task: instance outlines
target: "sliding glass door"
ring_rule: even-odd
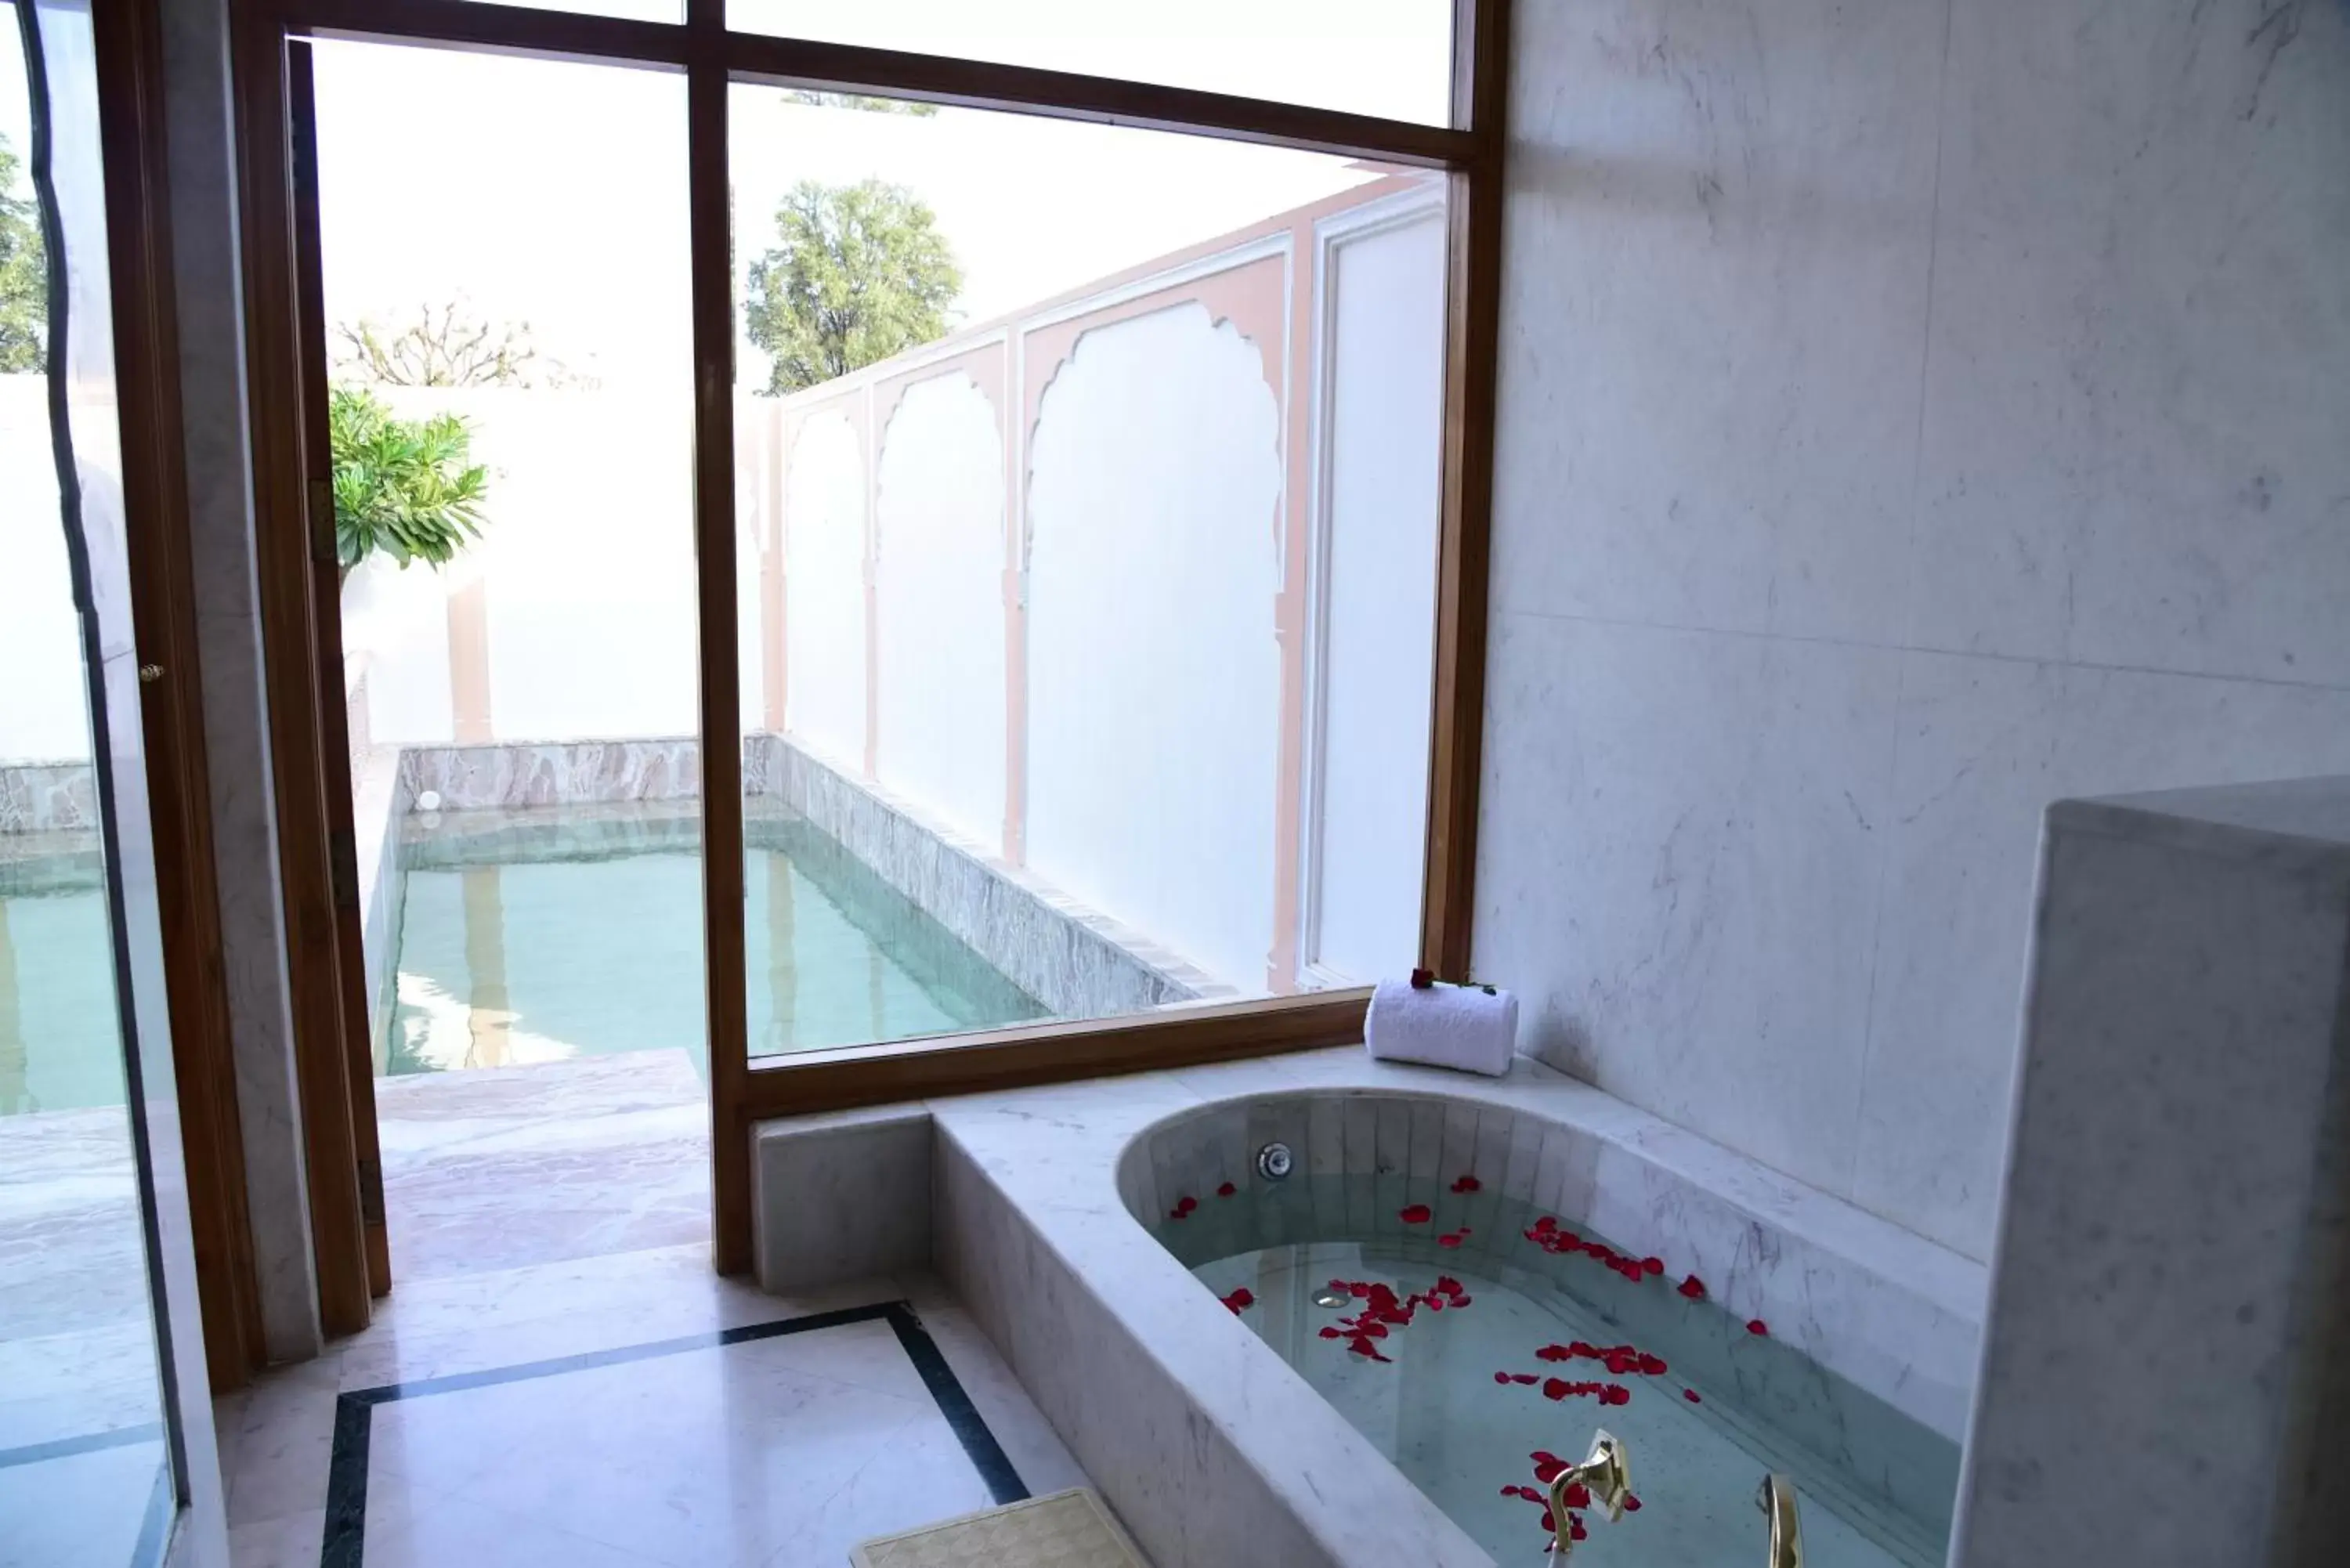
[[[312,265],[313,320],[262,344],[261,418],[306,425],[264,524],[284,552],[332,533],[348,576],[311,591],[343,633],[317,699],[350,739],[363,1045],[342,1065],[394,1101],[429,1076],[681,1051],[709,1085],[708,1156],[719,1267],[749,1262],[748,1132],[757,1116],[1354,1039],[1367,982],[1420,963],[1462,970],[1474,792],[1500,71],[1495,0],[1216,5],[1159,27],[1095,6],[818,6],[666,0],[580,7],[280,0],[255,10],[246,106],[291,151],[254,163],[255,296]],[[435,517],[366,523],[383,480],[351,423],[430,450]]]

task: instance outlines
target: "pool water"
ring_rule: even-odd
[[[92,851],[0,862],[0,1116],[122,1105],[126,1096],[120,1037],[117,1028],[109,916],[102,872]]]
[[[707,1062],[699,810],[688,803],[416,815],[403,822],[395,992],[379,1049],[379,1071],[393,1075],[666,1048],[684,1049],[700,1068]],[[759,1056],[991,1027],[1043,1016],[1046,1010],[829,837],[797,817],[764,814],[747,822],[745,929],[751,1054]]]
[[[1552,1250],[1527,1236],[1544,1218],[1522,1203],[1406,1186],[1399,1178],[1296,1178],[1219,1197],[1203,1193],[1181,1220],[1162,1215],[1153,1231],[1269,1345],[1500,1563],[1545,1562],[1544,1504],[1505,1490],[1549,1490],[1536,1454],[1580,1463],[1601,1428],[1625,1442],[1638,1510],[1611,1523],[1599,1510],[1584,1511],[1575,1563],[1749,1568],[1764,1558],[1769,1527],[1754,1499],[1765,1473],[1783,1474],[1797,1490],[1805,1561],[1815,1568],[1929,1568],[1944,1562],[1957,1479],[1959,1447],[1705,1299],[1691,1299],[1673,1271],[1631,1281],[1580,1249]],[[1381,1337],[1356,1341],[1343,1320],[1361,1321],[1366,1294],[1383,1285],[1413,1309]],[[1648,1360],[1611,1369],[1588,1352],[1645,1353]],[[1583,1241],[1607,1245],[1567,1220],[1549,1222]],[[1424,1204],[1426,1221],[1398,1221]]]

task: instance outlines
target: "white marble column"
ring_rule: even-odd
[[[2304,1568],[2350,1562],[2350,1488],[2329,1471],[2350,1449],[2350,777],[2059,802],[2045,821],[2007,1183],[1952,1563],[1961,1568],[2157,1563]]]
[[[161,8],[172,244],[196,629],[226,990],[253,1247],[266,1355],[273,1364],[315,1356],[322,1345],[313,1264],[281,904],[253,529],[226,7],[220,0],[195,0]]]

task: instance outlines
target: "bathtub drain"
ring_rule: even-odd
[[[1294,1165],[1292,1152],[1286,1144],[1273,1142],[1264,1146],[1256,1153],[1255,1165],[1259,1175],[1265,1179],[1274,1181],[1284,1179],[1291,1174]]]

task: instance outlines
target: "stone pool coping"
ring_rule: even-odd
[[[1490,1179],[1582,1220],[1627,1249],[1672,1258],[1734,1314],[1768,1319],[1774,1334],[1947,1437],[1963,1435],[1986,1293],[1984,1267],[1528,1059],[1498,1081],[1377,1062],[1351,1047],[764,1124],[752,1129],[759,1275],[767,1289],[811,1283],[802,1266],[880,1271],[928,1262],[947,1278],[1079,1459],[1161,1568],[1242,1562],[1477,1563],[1490,1560],[1267,1345],[1223,1308],[1133,1215],[1159,1205],[1125,1156],[1145,1134],[1164,1138],[1195,1117],[1202,1145],[1226,1134],[1217,1112],[1300,1096],[1422,1096],[1442,1110],[1506,1113],[1510,1137],[1469,1157],[1502,1161]],[[1397,1167],[1424,1179],[1452,1175],[1441,1114],[1430,1132],[1403,1129]],[[1327,1159],[1308,1128],[1305,1160]]]

